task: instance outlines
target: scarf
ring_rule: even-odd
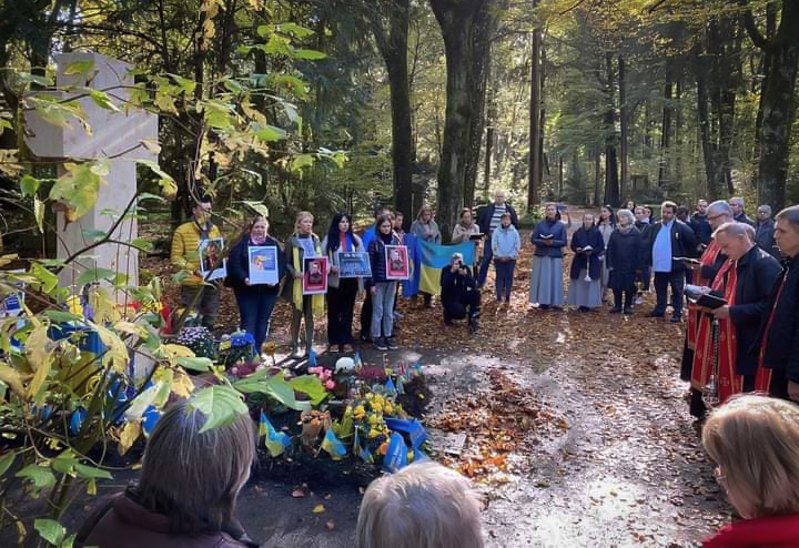
[[[292,299],[295,309],[301,311],[303,310],[303,300],[302,281],[294,278],[292,289]],[[321,315],[324,311],[324,295],[320,294],[310,296],[312,300],[312,311],[314,315]],[[298,272],[302,271],[302,267],[300,259],[300,251],[298,247],[292,245],[292,261],[294,269]],[[317,255],[321,255],[320,245],[318,239],[311,236]]]
[[[686,330],[687,347],[692,350],[696,350],[696,345],[697,333],[699,325],[699,311],[697,305],[688,303],[688,318]],[[701,266],[710,266],[714,264],[720,252],[720,247],[715,239],[710,242],[700,260]],[[712,281],[702,277],[700,273],[696,274],[695,285],[704,286],[710,285]]]

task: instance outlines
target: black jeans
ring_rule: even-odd
[[[340,279],[338,288],[329,287],[327,295],[328,312],[327,310],[328,328],[327,326],[329,344],[334,345],[353,344],[352,332],[353,310],[358,288],[358,279]]]
[[[455,319],[463,319],[468,316],[470,319],[478,316],[480,309],[481,295],[479,290],[473,289],[469,289],[464,293],[459,301],[443,303],[443,312],[445,323]]]
[[[614,301],[614,308],[618,309],[622,309],[622,303],[624,309],[628,309],[632,308],[636,292],[634,287],[623,290],[617,289],[613,289]]]
[[[654,277],[654,283],[656,292],[657,302],[654,312],[660,314],[664,314],[666,310],[668,289],[671,285],[671,303],[673,307],[675,316],[681,316],[683,308],[685,281],[685,272],[683,270],[668,272],[655,272]]]

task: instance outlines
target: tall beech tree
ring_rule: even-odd
[[[760,144],[760,156],[758,164],[757,182],[758,200],[777,208],[785,206],[791,128],[795,115],[795,97],[797,69],[799,63],[799,2],[792,0],[783,0],[779,26],[771,39],[761,33],[750,10],[744,11],[744,23],[752,42],[764,52],[764,76],[759,107],[760,129],[756,137]],[[746,1],[742,0],[742,4],[747,5]]]
[[[447,93],[444,136],[438,176],[437,215],[442,234],[448,237],[465,202],[465,184],[469,161],[477,162],[479,155],[474,155],[473,134],[477,129],[474,118],[481,115],[483,99],[476,100],[476,95],[485,93],[485,85],[481,78],[485,65],[487,50],[476,47],[484,38],[485,26],[492,27],[492,22],[485,20],[496,16],[492,11],[493,0],[430,0],[431,7],[441,28],[446,54],[447,82],[446,87]]]
[[[379,50],[386,64],[391,99],[392,155],[394,193],[394,202],[399,211],[406,213],[404,220],[408,226],[412,219],[412,179],[413,149],[408,62],[408,38],[410,15],[410,0],[382,0],[367,8],[372,30]]]

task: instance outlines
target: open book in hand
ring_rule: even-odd
[[[709,288],[705,287],[689,284],[685,286],[685,292],[688,299],[691,303],[710,309],[716,309],[728,304],[726,300],[719,296],[709,293]]]
[[[700,260],[694,258],[686,257],[674,257],[673,260],[676,261],[681,261],[687,264],[688,265],[696,264],[697,265],[701,264]]]
[[[554,234],[548,234],[546,235],[539,235],[539,238],[542,239],[546,240],[554,238]]]
[[[579,252],[589,252],[593,250],[593,248],[591,245],[587,245],[583,247],[578,247],[577,250]]]

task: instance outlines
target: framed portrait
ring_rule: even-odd
[[[0,317],[9,316],[17,316],[23,313],[23,309],[25,300],[25,283],[15,279],[12,284],[17,288],[17,292],[12,292],[0,300]],[[5,272],[11,274],[25,274],[25,269],[15,269]]]
[[[339,271],[339,278],[356,278],[371,277],[371,264],[368,252],[338,252],[336,255]]]
[[[409,263],[408,250],[406,246],[398,246],[386,245],[385,251],[386,278],[390,280],[407,280],[410,275],[410,267]]]
[[[225,278],[227,274],[226,267],[226,259],[222,259],[224,248],[224,242],[223,238],[214,238],[201,240],[199,246],[200,268],[203,278],[209,281]]]
[[[249,273],[250,285],[257,285],[265,284],[272,285],[279,283],[280,275],[278,264],[278,255],[279,251],[276,246],[248,246]]]
[[[309,257],[303,259],[303,272],[302,281],[303,295],[326,294],[328,279],[327,281],[328,264],[327,257]]]

